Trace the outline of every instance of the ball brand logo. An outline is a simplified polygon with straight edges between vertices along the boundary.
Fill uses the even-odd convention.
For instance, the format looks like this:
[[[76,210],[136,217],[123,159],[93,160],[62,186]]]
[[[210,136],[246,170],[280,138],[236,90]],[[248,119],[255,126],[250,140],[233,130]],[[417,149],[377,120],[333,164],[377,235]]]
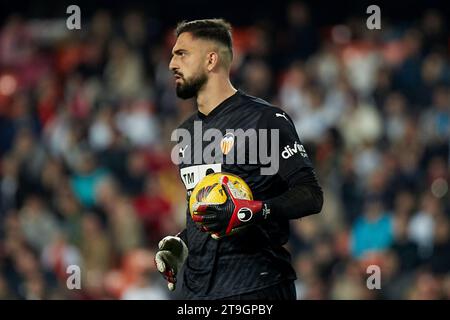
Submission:
[[[221,150],[224,155],[228,154],[232,148],[234,144],[234,134],[232,133],[226,133],[222,140],[221,141],[220,146]]]
[[[295,142],[293,147],[292,149],[289,145],[285,146],[281,154],[284,159],[287,159],[298,152],[302,157],[307,157],[306,151],[303,145],[302,145],[297,142]]]
[[[219,183],[214,183],[214,184],[207,186],[201,189],[197,194],[196,198],[197,202],[203,202],[209,194],[218,184]]]
[[[252,217],[253,213],[252,212],[249,208],[241,208],[238,212],[237,216],[238,218],[241,222],[245,222],[249,221]]]

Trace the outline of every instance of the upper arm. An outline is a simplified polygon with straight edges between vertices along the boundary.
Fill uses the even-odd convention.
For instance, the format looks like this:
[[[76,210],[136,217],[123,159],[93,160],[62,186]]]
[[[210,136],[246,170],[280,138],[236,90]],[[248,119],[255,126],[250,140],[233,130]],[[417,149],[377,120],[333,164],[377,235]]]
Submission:
[[[276,155],[271,155],[272,159],[277,162],[278,166],[277,174],[284,180],[288,182],[294,176],[299,172],[304,171],[309,168],[312,169],[313,167],[306,150],[301,141],[301,140],[293,123],[289,116],[283,111],[277,108],[271,108],[265,110],[259,121],[259,128],[268,129],[268,143],[267,147],[269,152],[274,151]]]

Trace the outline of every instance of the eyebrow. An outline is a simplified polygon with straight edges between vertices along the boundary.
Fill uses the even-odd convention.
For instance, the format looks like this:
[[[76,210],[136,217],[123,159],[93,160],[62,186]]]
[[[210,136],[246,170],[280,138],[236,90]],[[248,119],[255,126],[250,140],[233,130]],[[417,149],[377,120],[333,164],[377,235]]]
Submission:
[[[174,51],[173,50],[173,55],[179,55],[179,54],[187,52],[187,50],[185,49],[178,49]]]

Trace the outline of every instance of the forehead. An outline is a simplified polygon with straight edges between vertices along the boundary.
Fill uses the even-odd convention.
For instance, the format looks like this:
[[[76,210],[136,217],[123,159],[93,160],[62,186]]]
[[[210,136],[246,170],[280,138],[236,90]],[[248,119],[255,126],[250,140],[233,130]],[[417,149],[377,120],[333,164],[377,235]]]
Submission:
[[[191,33],[189,32],[185,32],[181,34],[180,34],[177,39],[175,44],[172,50],[172,52],[174,52],[178,50],[192,50],[196,48],[203,47],[207,47],[213,45],[210,43],[211,42],[206,40],[193,37]]]

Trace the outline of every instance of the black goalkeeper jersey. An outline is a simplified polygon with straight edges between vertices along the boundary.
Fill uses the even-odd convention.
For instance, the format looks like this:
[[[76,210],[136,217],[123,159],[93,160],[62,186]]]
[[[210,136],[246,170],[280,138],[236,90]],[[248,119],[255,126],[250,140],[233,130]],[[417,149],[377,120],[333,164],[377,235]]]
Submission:
[[[196,112],[178,128],[190,133],[191,139],[178,139],[177,151],[181,161],[190,156],[190,160],[179,164],[181,178],[186,188],[188,197],[195,186],[205,175],[214,172],[226,172],[240,176],[251,188],[255,200],[266,200],[282,194],[288,189],[289,182],[295,174],[306,167],[313,167],[302,145],[292,121],[284,111],[262,100],[238,91],[206,115]],[[186,299],[217,299],[258,290],[288,280],[296,280],[296,274],[292,267],[290,253],[282,246],[287,243],[289,236],[289,220],[270,216],[261,223],[249,226],[245,230],[218,240],[213,239],[209,234],[199,230],[187,210],[186,214],[187,226],[182,235],[189,249],[189,254],[184,266],[182,291]],[[199,155],[204,149],[222,143],[222,151],[228,153],[233,148],[238,148],[238,143],[230,132],[238,129],[245,131],[249,129],[266,129],[270,138],[270,129],[278,129],[279,141],[276,152],[279,168],[275,174],[261,174],[261,169],[270,166],[266,161],[246,159],[245,163],[227,161],[223,152],[215,156],[215,160],[208,163]],[[198,130],[201,124],[202,133],[212,128],[220,130],[223,136],[222,141],[207,141]],[[263,140],[258,136],[257,146],[267,149],[265,154],[271,155],[272,141],[268,139]],[[256,143],[246,141],[246,148]]]

